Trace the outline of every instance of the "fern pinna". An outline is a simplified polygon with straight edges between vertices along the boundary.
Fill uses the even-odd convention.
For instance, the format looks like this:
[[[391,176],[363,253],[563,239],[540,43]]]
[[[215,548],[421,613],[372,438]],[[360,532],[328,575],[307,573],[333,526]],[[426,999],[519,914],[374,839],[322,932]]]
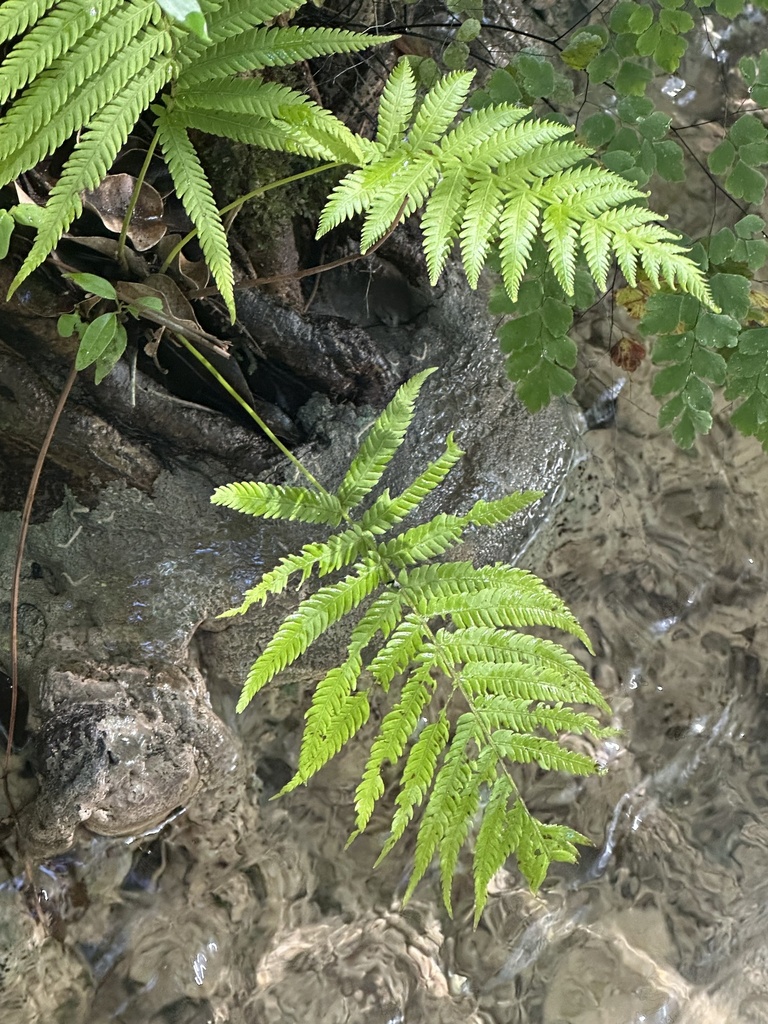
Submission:
[[[584,669],[561,645],[520,631],[527,626],[553,626],[578,638],[591,650],[588,637],[560,599],[537,576],[503,563],[476,567],[467,561],[434,561],[460,542],[467,528],[499,525],[542,495],[532,492],[516,493],[495,501],[478,500],[465,515],[439,514],[427,523],[395,531],[442,482],[463,454],[449,434],[444,452],[398,496],[385,490],[366,504],[408,430],[420,388],[432,370],[424,371],[403,385],[370,430],[336,493],[263,483],[236,483],[217,488],[211,501],[251,515],[343,527],[324,541],[306,544],[298,553],[287,555],[226,616],[240,614],[290,585],[336,573],[334,581],[320,586],[286,618],[249,671],[238,706],[240,712],[268,682],[298,659],[321,634],[347,615],[357,612],[343,661],[318,682],[306,719],[296,772],[283,793],[307,782],[363,727],[379,690],[386,692],[399,680],[397,698],[381,722],[355,795],[356,835],[365,829],[385,789],[384,768],[405,759],[390,833],[379,860],[392,849],[421,805],[425,804],[416,842],[414,867],[405,896],[407,901],[437,853],[446,907],[451,910],[451,884],[460,851],[479,812],[481,818],[473,849],[476,921],[485,905],[489,881],[512,853],[531,888],[538,889],[552,860],[575,861],[577,844],[590,841],[566,826],[542,823],[529,812],[510,773],[513,765],[531,763],[545,769],[587,776],[600,770],[592,758],[561,744],[562,734],[587,732],[598,739],[612,733],[590,714],[571,705],[608,706]]]
[[[203,40],[166,16],[156,0],[5,0],[0,7],[0,43],[16,39],[0,66],[0,103],[11,103],[0,121],[0,186],[9,183],[77,134],[74,148],[50,194],[35,241],[11,287],[15,289],[44,260],[82,210],[82,192],[98,187],[139,117],[162,92],[162,101],[155,106],[156,135],[177,191],[199,235],[205,259],[234,318],[233,275],[225,231],[209,183],[188,134],[191,128],[274,149],[326,159],[326,149],[319,143],[298,144],[278,115],[291,106],[306,107],[320,137],[332,116],[298,93],[281,85],[239,75],[324,54],[363,50],[378,40],[364,34],[334,29],[264,27],[264,23],[301,6],[302,0],[200,0],[207,36]],[[344,154],[359,157],[363,141]]]

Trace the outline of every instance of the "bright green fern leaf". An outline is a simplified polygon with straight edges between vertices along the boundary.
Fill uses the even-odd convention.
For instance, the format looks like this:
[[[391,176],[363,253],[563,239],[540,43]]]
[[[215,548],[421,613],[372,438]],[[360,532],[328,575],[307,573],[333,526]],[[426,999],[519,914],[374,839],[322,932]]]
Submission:
[[[338,526],[343,516],[343,509],[340,501],[333,495],[322,494],[304,487],[290,487],[264,483],[245,482],[218,487],[211,499],[212,503],[222,505],[250,515]]]
[[[148,74],[135,79],[122,90],[120,100],[108,103],[89,124],[88,129],[51,192],[33,245],[20,272],[12,283],[10,291],[14,291],[28,274],[43,262],[72,222],[82,211],[82,192],[95,188],[104,177],[138,117],[168,78],[169,63],[157,61]]]
[[[74,136],[74,149],[52,194],[41,231],[12,286],[12,291],[42,262],[81,210],[81,192],[96,188],[141,113],[172,82],[175,109],[167,105],[168,94],[158,106],[157,134],[178,194],[194,224],[208,265],[230,312],[234,318],[233,272],[225,233],[205,174],[187,133],[193,129],[274,150],[300,154],[317,160],[365,163],[380,151],[375,144],[354,134],[328,112],[288,88],[253,77],[254,71],[326,54],[358,51],[392,39],[326,28],[265,27],[265,23],[301,5],[303,0],[204,0],[199,17],[209,34],[188,32],[165,13],[165,7],[152,0],[5,0],[0,10],[0,41],[14,40],[0,64],[0,102],[8,106],[0,122],[0,184],[8,184]]]
[[[686,291],[714,309],[714,303],[700,267],[689,258],[679,239],[657,223],[661,217],[636,204],[646,195],[622,176],[590,162],[590,151],[565,137],[572,130],[559,123],[527,117],[529,110],[504,103],[461,114],[472,80],[472,72],[453,72],[435,84],[415,111],[411,71],[400,64],[393,73],[392,85],[383,92],[378,154],[367,153],[332,192],[319,220],[318,237],[355,215],[363,214],[361,247],[364,252],[382,238],[399,217],[423,207],[424,250],[432,284],[439,277],[454,243],[459,242],[468,283],[475,288],[493,246],[499,244],[503,280],[511,298],[515,302],[537,236],[544,239],[551,266],[567,296],[574,293],[577,262],[582,252],[598,284],[602,287],[614,257],[628,280],[634,281],[638,260],[654,282],[663,277],[670,286]]]
[[[5,0],[0,9],[0,42],[4,42],[25,31],[39,20],[49,9],[57,4],[59,0]]]
[[[416,97],[417,87],[415,77],[409,62],[401,61],[395,67],[384,88],[379,106],[378,123],[376,142],[386,153],[394,143],[399,143],[403,133],[409,123]]]
[[[156,107],[155,111],[157,115],[156,128],[163,153],[177,193],[197,230],[204,256],[234,322],[236,315],[234,295],[234,278],[224,226],[213,196],[212,190],[196,152],[184,127],[175,120],[172,112],[166,107]]]
[[[534,764],[543,770],[587,777],[600,771],[596,757],[567,748],[568,734],[588,734],[596,742],[614,734],[579,704],[610,710],[585,669],[560,644],[520,631],[535,624],[567,632],[589,646],[588,637],[562,601],[531,573],[503,563],[477,567],[466,561],[434,561],[460,542],[466,529],[497,526],[541,496],[534,491],[478,502],[465,515],[438,514],[431,520],[396,533],[399,526],[444,479],[463,454],[450,436],[445,451],[394,499],[387,489],[361,510],[403,441],[420,390],[432,369],[403,385],[369,431],[337,494],[257,483],[229,485],[215,491],[215,502],[264,517],[301,518],[342,528],[323,541],[311,542],[267,572],[234,613],[283,590],[293,578],[303,583],[335,573],[347,574],[316,589],[285,619],[250,670],[237,709],[242,711],[263,686],[295,662],[320,635],[349,616],[352,620],[344,660],[317,683],[306,718],[296,771],[284,792],[306,783],[371,720],[371,709],[386,701],[355,796],[356,836],[368,826],[377,806],[387,801],[386,772],[402,770],[389,834],[379,860],[401,839],[418,808],[423,806],[407,900],[437,855],[444,903],[451,910],[451,884],[464,846],[480,816],[474,859],[476,914],[482,912],[491,878],[512,854],[532,888],[539,887],[550,862],[575,858],[577,844],[589,841],[568,828],[538,822],[525,806],[512,775],[518,764]],[[446,712],[452,702],[458,707],[459,717]]]
[[[397,37],[378,37],[337,29],[291,27],[254,29],[229,38],[222,42],[206,48],[201,55],[181,56],[185,64],[179,79],[181,88],[267,67],[283,66],[331,53],[356,52]]]
[[[435,369],[428,369],[415,376],[402,386],[368,433],[359,452],[353,461],[338,490],[337,497],[343,507],[348,510],[354,508],[375,487],[402,441],[413,417],[416,399],[423,384]]]

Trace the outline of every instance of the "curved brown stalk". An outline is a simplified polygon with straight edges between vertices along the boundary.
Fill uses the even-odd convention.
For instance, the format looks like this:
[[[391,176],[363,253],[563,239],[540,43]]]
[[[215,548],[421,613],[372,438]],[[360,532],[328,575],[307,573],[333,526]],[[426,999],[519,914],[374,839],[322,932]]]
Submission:
[[[403,213],[410,197],[406,196],[389,229],[377,242],[364,252],[352,254],[323,264],[293,272],[276,275],[269,277],[260,277],[244,279],[235,284],[235,290],[240,290],[262,285],[298,280],[334,269],[365,258],[376,252],[392,235],[398,226]],[[215,285],[192,292],[189,298],[202,298],[219,294],[219,289]]]
[[[16,720],[18,697],[18,612],[21,574],[23,558],[32,509],[42,470],[55,431],[77,374],[76,365],[73,363],[60,395],[35,463],[28,489],[21,519],[17,550],[12,579],[10,601],[10,660],[11,682],[11,705],[3,772],[3,783],[5,795],[12,813],[15,817],[16,811],[9,791],[8,776]]]

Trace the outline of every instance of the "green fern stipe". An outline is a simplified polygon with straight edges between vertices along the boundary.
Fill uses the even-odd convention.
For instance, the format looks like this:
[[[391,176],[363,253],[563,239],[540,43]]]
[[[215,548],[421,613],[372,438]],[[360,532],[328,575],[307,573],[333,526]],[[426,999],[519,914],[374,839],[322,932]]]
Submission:
[[[416,78],[406,58],[394,70],[382,94],[376,155],[369,155],[335,187],[319,221],[318,238],[351,216],[364,214],[361,244],[364,251],[381,239],[401,210],[408,214],[423,206],[424,249],[432,283],[438,279],[454,244],[458,241],[468,282],[474,289],[493,246],[498,245],[503,281],[510,297],[515,301],[537,237],[544,239],[551,267],[566,294],[573,295],[578,257],[582,255],[599,286],[603,288],[614,257],[628,281],[634,281],[639,265],[655,283],[660,276],[714,308],[714,302],[700,268],[688,257],[678,238],[657,223],[662,217],[634,204],[646,195],[620,175],[589,162],[590,150],[567,138],[570,127],[529,117],[530,111],[504,102],[475,110],[455,123],[468,96],[473,73],[450,73],[430,90],[414,114]]]
[[[451,883],[461,852],[480,814],[474,857],[476,921],[482,911],[492,876],[513,853],[524,878],[536,890],[553,860],[573,861],[586,838],[564,826],[541,823],[527,809],[513,777],[514,765],[532,764],[543,770],[585,777],[601,770],[593,757],[570,749],[563,741],[568,734],[589,734],[597,741],[614,733],[578,704],[610,710],[589,676],[575,658],[555,642],[523,632],[528,626],[550,627],[577,637],[591,651],[588,637],[564,603],[535,575],[503,563],[477,567],[467,561],[434,561],[460,542],[467,530],[499,525],[540,497],[535,491],[477,503],[464,515],[437,514],[430,522],[399,530],[403,522],[444,479],[463,454],[450,435],[444,452],[397,496],[386,490],[371,498],[411,424],[419,391],[433,370],[426,370],[404,384],[370,429],[336,494],[264,483],[237,483],[218,488],[212,501],[248,514],[344,527],[280,560],[228,615],[240,613],[290,584],[342,572],[341,577],[318,588],[288,615],[250,670],[237,708],[242,712],[259,690],[296,661],[327,630],[354,615],[344,660],[318,682],[306,718],[296,771],[283,793],[308,781],[369,722],[371,707],[386,704],[355,794],[356,836],[366,828],[384,797],[391,772],[403,764],[390,831],[379,860],[388,854],[423,806],[406,901],[437,855],[444,901],[451,911]],[[390,113],[379,132],[385,138],[396,121]],[[438,118],[421,126],[426,135],[438,130]],[[460,716],[446,713],[453,701]]]

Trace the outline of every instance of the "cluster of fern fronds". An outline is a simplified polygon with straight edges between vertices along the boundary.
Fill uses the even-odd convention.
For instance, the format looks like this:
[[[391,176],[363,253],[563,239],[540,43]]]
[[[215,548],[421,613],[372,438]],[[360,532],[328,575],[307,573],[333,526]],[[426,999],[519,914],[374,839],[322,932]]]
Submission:
[[[585,837],[563,825],[545,824],[529,813],[511,773],[515,763],[586,776],[599,770],[593,758],[562,745],[563,734],[587,732],[598,739],[612,732],[576,704],[610,710],[587,673],[565,649],[554,642],[520,631],[521,627],[548,625],[572,634],[591,649],[587,636],[560,599],[537,576],[503,563],[476,567],[466,561],[435,561],[460,541],[467,528],[499,525],[541,496],[535,492],[518,493],[493,501],[478,500],[466,514],[440,514],[424,524],[397,529],[442,482],[463,454],[449,435],[444,452],[399,494],[371,495],[406,434],[427,369],[404,384],[370,430],[336,493],[260,482],[219,486],[211,501],[251,515],[295,520],[342,529],[285,557],[246,594],[242,605],[224,615],[238,614],[295,584],[334,574],[285,619],[250,670],[237,709],[242,711],[263,686],[298,659],[319,636],[344,617],[355,614],[344,659],[319,681],[307,714],[296,773],[283,792],[307,782],[363,727],[382,692],[398,687],[375,737],[355,796],[356,834],[365,829],[385,789],[385,770],[405,758],[390,834],[380,854],[383,858],[400,838],[419,807],[424,803],[406,901],[438,853],[444,901],[451,908],[451,883],[461,849],[477,817],[481,817],[474,848],[475,916],[483,911],[491,878],[511,854],[534,890],[541,884],[552,860],[574,861]]]
[[[14,288],[44,260],[82,210],[82,192],[98,187],[140,116],[161,93],[161,101],[154,107],[156,135],[178,194],[198,232],[205,259],[234,317],[233,275],[225,231],[209,182],[188,134],[192,128],[267,148],[280,149],[326,159],[326,148],[317,144],[296,145],[279,116],[286,107],[301,106],[311,110],[317,134],[333,118],[303,95],[281,85],[242,75],[262,68],[281,66],[323,54],[356,51],[371,46],[375,39],[363,34],[327,28],[264,27],[264,23],[301,5],[294,0],[201,0],[207,30],[207,42],[171,20],[154,0],[6,0],[0,7],[0,43],[19,36],[0,66],[0,103],[12,101],[0,124],[0,186],[12,181],[77,134],[74,149],[49,197],[34,244],[14,282]]]
[[[0,186],[11,181],[76,135],[74,148],[47,202],[34,244],[13,284],[14,288],[43,261],[82,210],[82,192],[98,187],[140,115],[153,103],[155,136],[181,199],[195,227],[207,264],[234,318],[233,271],[223,223],[205,173],[188,133],[192,129],[263,147],[353,166],[332,194],[320,220],[320,235],[354,214],[365,214],[361,248],[368,249],[390,229],[397,217],[423,207],[424,247],[432,280],[436,280],[457,240],[470,284],[474,287],[493,246],[498,247],[502,277],[514,299],[538,235],[544,239],[553,270],[569,295],[580,253],[599,286],[604,287],[614,256],[627,280],[634,285],[640,267],[657,288],[662,278],[710,304],[711,298],[699,267],[688,258],[679,239],[659,224],[659,216],[642,205],[643,193],[625,179],[588,160],[589,151],[567,137],[572,129],[560,123],[532,118],[529,110],[505,102],[461,115],[472,83],[472,73],[454,72],[437,83],[418,106],[416,82],[408,60],[403,58],[390,76],[381,100],[375,141],[357,135],[306,96],[275,82],[265,82],[253,72],[325,54],[359,50],[390,38],[326,28],[265,27],[265,23],[301,5],[297,0],[200,0],[208,35],[204,40],[168,18],[155,0],[5,0],[0,9],[0,42],[17,39],[0,66],[0,103],[11,103],[0,123]]]

